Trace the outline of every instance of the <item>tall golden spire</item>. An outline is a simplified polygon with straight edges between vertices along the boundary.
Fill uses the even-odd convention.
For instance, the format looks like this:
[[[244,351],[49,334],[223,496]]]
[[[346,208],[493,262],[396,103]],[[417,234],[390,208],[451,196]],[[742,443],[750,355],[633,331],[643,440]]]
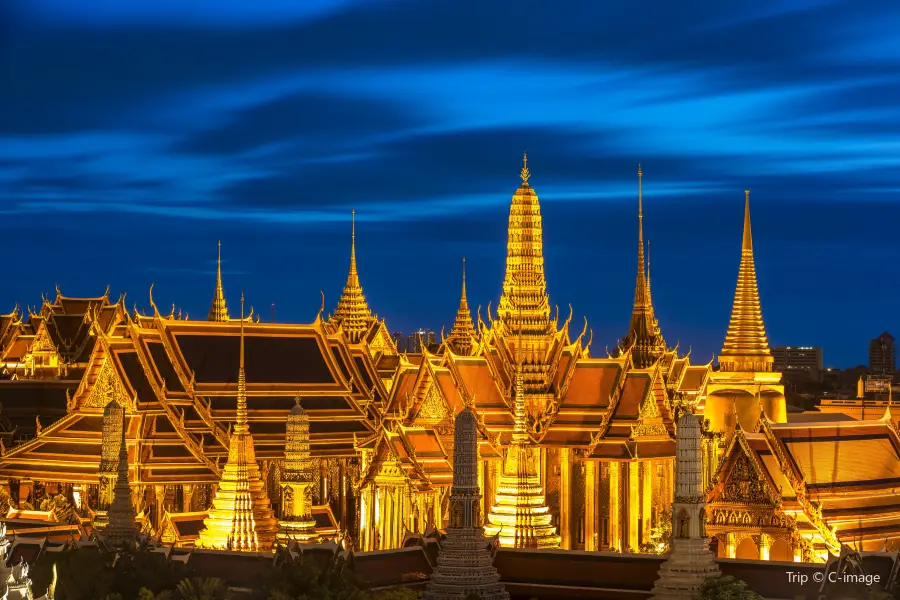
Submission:
[[[666,350],[665,342],[660,331],[653,306],[650,288],[649,270],[645,262],[643,227],[642,170],[639,164],[637,173],[639,186],[638,193],[638,233],[637,274],[633,310],[630,322],[629,330],[622,342],[623,349],[631,348],[634,363],[637,368],[646,368],[652,365]]]
[[[197,547],[243,551],[265,551],[271,549],[274,543],[277,530],[277,524],[255,456],[254,443],[249,431],[247,409],[244,340],[244,299],[242,293],[241,302],[240,340],[237,403],[235,425],[229,441],[229,453],[214,500],[197,542]]]
[[[222,279],[221,256],[221,241],[218,241],[218,248],[217,270],[216,287],[210,311],[208,315],[208,320],[216,322],[226,322],[230,320],[228,312],[223,287]]]
[[[498,535],[500,545],[519,548],[557,548],[560,543],[541,484],[541,478],[538,466],[540,459],[537,449],[533,445],[527,430],[526,393],[523,373],[524,349],[520,332],[516,350],[515,380],[513,388],[514,428],[497,486],[495,501],[488,516],[489,525],[484,529],[488,535]]]
[[[360,282],[357,267],[355,243],[355,209],[352,213],[352,226],[350,267],[347,282],[334,313],[329,321],[333,326],[341,325],[352,344],[359,342],[368,330],[374,319],[366,301]]]
[[[520,175],[522,183],[513,196],[509,216],[506,268],[502,293],[497,311],[505,333],[511,337],[521,333],[528,337],[544,337],[552,333],[553,327],[550,317],[550,308],[545,276],[542,243],[542,222],[538,197],[528,182],[531,173],[527,166],[527,155],[525,155]]]
[[[472,339],[475,334],[475,331],[470,310],[467,302],[466,281],[466,260],[464,256],[462,260],[462,289],[460,302],[454,325],[449,337],[448,341],[456,354],[467,355],[471,352],[472,346]]]
[[[722,371],[741,372],[761,372],[772,371],[774,359],[771,354],[769,347],[762,315],[753,251],[750,212],[749,190],[745,190],[745,202],[741,259],[731,318],[719,363]]]

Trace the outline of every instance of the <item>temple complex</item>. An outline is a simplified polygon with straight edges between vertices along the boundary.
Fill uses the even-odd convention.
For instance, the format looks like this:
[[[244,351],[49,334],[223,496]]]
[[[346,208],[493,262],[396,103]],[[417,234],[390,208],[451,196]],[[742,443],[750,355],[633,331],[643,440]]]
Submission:
[[[719,556],[821,560],[850,541],[866,549],[900,537],[900,515],[889,498],[900,480],[900,441],[890,416],[865,421],[804,414],[803,422],[789,420],[780,375],[774,371],[762,314],[751,236],[749,192],[745,193],[741,256],[731,318],[718,364],[698,363],[666,344],[653,303],[644,239],[643,170],[637,170],[637,268],[632,311],[625,336],[607,352],[592,350],[593,334],[586,321],[573,329],[573,307],[562,320],[546,285],[541,206],[525,159],[510,205],[505,266],[497,308],[470,310],[463,263],[461,295],[450,335],[420,353],[401,353],[363,294],[360,276],[366,256],[357,256],[355,212],[351,214],[351,246],[347,282],[331,316],[324,317],[325,301],[308,324],[264,323],[249,317],[231,318],[226,306],[220,249],[209,315],[192,321],[183,310],[159,311],[150,289],[148,310],[127,310],[124,296],[76,298],[57,293],[36,309],[14,310],[0,318],[0,483],[16,510],[39,510],[43,501],[62,496],[85,522],[106,528],[125,505],[121,491],[127,486],[139,530],[181,546],[266,550],[277,540],[310,540],[342,535],[360,551],[399,549],[407,535],[446,529],[452,520],[456,417],[466,409],[474,417],[480,513],[502,547],[654,553],[663,547],[676,485],[676,413],[685,410],[704,417],[700,446],[707,531]]]

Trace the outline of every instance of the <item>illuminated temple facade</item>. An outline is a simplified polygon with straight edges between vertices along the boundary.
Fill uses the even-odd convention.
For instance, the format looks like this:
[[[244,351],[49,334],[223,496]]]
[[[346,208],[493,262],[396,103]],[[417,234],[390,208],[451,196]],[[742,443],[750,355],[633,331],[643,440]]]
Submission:
[[[572,309],[562,322],[546,288],[541,207],[526,162],[510,207],[505,275],[498,305],[472,317],[463,277],[458,313],[439,346],[415,355],[398,352],[385,323],[371,311],[360,282],[353,225],[348,279],[334,313],[324,317],[324,304],[310,324],[279,324],[229,316],[219,268],[210,310],[205,321],[158,309],[151,295],[149,310],[127,309],[124,297],[44,298],[40,307],[0,316],[0,479],[11,504],[36,510],[49,495],[65,494],[85,518],[104,526],[124,453],[137,526],[174,543],[239,550],[268,549],[277,538],[310,540],[342,534],[360,551],[400,548],[411,535],[447,528],[450,516],[455,418],[467,407],[475,418],[478,454],[477,473],[486,532],[505,546],[650,553],[659,549],[674,496],[675,416],[682,407],[703,415],[703,489],[707,490],[703,527],[720,557],[820,560],[847,542],[868,550],[900,536],[900,512],[889,498],[900,482],[900,439],[890,413],[878,420],[789,421],[780,374],[774,372],[763,320],[753,254],[749,193],[745,196],[743,238],[732,315],[718,364],[697,364],[667,345],[654,311],[643,238],[642,172],[638,171],[637,267],[632,315],[614,352],[592,357],[589,325],[572,330]],[[244,522],[242,532],[228,531],[227,520]]]

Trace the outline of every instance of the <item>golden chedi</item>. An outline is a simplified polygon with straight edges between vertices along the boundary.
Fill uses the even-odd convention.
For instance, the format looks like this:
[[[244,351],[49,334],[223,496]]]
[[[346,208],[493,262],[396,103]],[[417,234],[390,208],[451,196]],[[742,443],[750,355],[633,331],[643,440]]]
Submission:
[[[495,504],[491,509],[488,520],[490,524],[484,529],[488,535],[497,535],[501,545],[518,548],[557,548],[560,544],[560,537],[552,523],[552,517],[543,492],[539,470],[539,449],[533,446],[526,430],[526,410],[521,358],[517,364],[515,387],[515,421],[513,434],[496,488]]]
[[[249,430],[247,415],[246,380],[244,360],[244,321],[242,296],[241,303],[240,342],[240,357],[236,419],[233,432],[230,437],[228,458],[208,516],[196,544],[198,548],[218,549],[240,551],[267,551],[273,548],[278,526],[255,457],[254,442]]]
[[[745,194],[744,216],[741,259],[731,318],[722,352],[719,358],[720,370],[710,374],[704,411],[713,431],[732,432],[738,423],[744,430],[755,431],[762,411],[775,423],[787,422],[786,405],[780,373],[773,372],[774,359],[770,350],[763,320],[755,266],[751,228],[749,190]]]
[[[280,479],[283,502],[283,513],[279,523],[278,539],[282,542],[298,541],[305,542],[316,540],[315,521],[311,512],[311,465],[309,441],[309,417],[300,404],[300,397],[297,395],[296,402],[287,419],[285,445],[285,460]]]

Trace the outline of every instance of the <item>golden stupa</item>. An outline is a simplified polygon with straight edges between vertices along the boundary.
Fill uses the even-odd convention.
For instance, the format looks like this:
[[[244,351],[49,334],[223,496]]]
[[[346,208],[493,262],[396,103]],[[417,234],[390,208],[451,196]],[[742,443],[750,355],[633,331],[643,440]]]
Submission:
[[[250,433],[247,418],[247,408],[244,339],[244,300],[241,296],[240,355],[236,420],[233,431],[230,436],[228,457],[213,501],[196,546],[202,548],[242,551],[266,551],[273,547],[278,527],[256,459],[253,439]]]

